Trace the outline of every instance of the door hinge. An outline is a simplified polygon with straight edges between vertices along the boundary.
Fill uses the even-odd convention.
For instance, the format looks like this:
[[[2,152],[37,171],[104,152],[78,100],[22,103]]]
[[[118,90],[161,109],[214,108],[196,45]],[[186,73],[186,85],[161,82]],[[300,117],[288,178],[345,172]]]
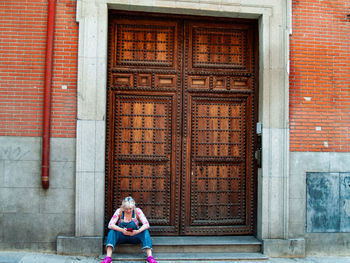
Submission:
[[[257,122],[256,124],[256,128],[257,138],[256,147],[255,158],[257,162],[257,167],[260,168],[262,167],[262,124],[261,122]]]
[[[262,152],[261,148],[260,148],[256,150],[255,153],[255,158],[257,162],[257,167],[259,168],[263,167],[261,166],[262,156]]]
[[[263,134],[262,133],[262,123],[261,122],[257,122],[256,125],[256,133],[259,135]]]

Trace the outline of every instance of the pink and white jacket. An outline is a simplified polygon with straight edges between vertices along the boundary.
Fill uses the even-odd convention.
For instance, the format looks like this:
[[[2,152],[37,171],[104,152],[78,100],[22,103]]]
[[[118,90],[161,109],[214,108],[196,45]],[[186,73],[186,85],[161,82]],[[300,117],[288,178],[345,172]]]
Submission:
[[[134,220],[134,221],[137,227],[139,227],[139,221],[140,221],[142,225],[146,225],[148,227],[145,229],[149,229],[150,227],[149,223],[146,217],[140,208],[135,208],[135,211],[136,217],[131,219]],[[109,230],[113,225],[119,225],[120,221],[122,220],[121,218],[122,212],[121,208],[118,208],[115,212],[110,221],[109,222],[108,226]]]

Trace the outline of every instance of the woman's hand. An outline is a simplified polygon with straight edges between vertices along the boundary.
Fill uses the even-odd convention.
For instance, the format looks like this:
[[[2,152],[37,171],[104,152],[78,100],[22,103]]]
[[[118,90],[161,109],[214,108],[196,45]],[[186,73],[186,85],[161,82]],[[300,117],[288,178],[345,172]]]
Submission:
[[[141,232],[138,230],[136,230],[128,231],[127,228],[123,228],[122,231],[123,234],[127,236],[133,236],[138,234],[139,233]]]
[[[131,231],[127,231],[127,228],[122,228],[122,233],[127,236],[133,236],[131,234],[133,233]]]
[[[124,235],[133,236],[134,236],[140,233],[140,232],[141,231],[137,230],[128,231],[125,229],[126,234]]]

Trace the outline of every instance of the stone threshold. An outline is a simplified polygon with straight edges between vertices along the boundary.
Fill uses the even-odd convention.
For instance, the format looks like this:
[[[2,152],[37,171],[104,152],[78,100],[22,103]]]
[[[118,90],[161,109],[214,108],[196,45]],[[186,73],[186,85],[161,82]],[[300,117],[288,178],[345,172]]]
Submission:
[[[170,245],[179,245],[183,246],[198,245],[237,245],[260,245],[263,243],[253,236],[152,236],[152,241],[153,245],[163,245],[161,246]]]
[[[155,260],[162,262],[166,261],[173,262],[217,262],[230,261],[259,260],[266,260],[269,258],[261,253],[154,253]],[[134,261],[136,262],[145,261],[146,257],[143,253],[132,253],[128,254],[113,254],[112,258],[113,262],[121,262],[125,261],[130,262]],[[104,258],[104,254],[100,259]]]

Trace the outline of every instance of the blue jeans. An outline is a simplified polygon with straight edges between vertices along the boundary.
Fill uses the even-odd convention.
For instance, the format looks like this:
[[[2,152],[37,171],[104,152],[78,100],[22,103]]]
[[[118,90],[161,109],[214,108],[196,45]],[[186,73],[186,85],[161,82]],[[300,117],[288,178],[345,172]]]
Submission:
[[[106,247],[110,246],[114,249],[115,245],[118,244],[138,244],[142,243],[142,249],[144,249],[148,248],[152,249],[152,244],[150,235],[149,230],[145,230],[142,232],[136,235],[132,236],[126,236],[122,233],[118,231],[112,230],[110,230],[108,234],[106,243]]]

